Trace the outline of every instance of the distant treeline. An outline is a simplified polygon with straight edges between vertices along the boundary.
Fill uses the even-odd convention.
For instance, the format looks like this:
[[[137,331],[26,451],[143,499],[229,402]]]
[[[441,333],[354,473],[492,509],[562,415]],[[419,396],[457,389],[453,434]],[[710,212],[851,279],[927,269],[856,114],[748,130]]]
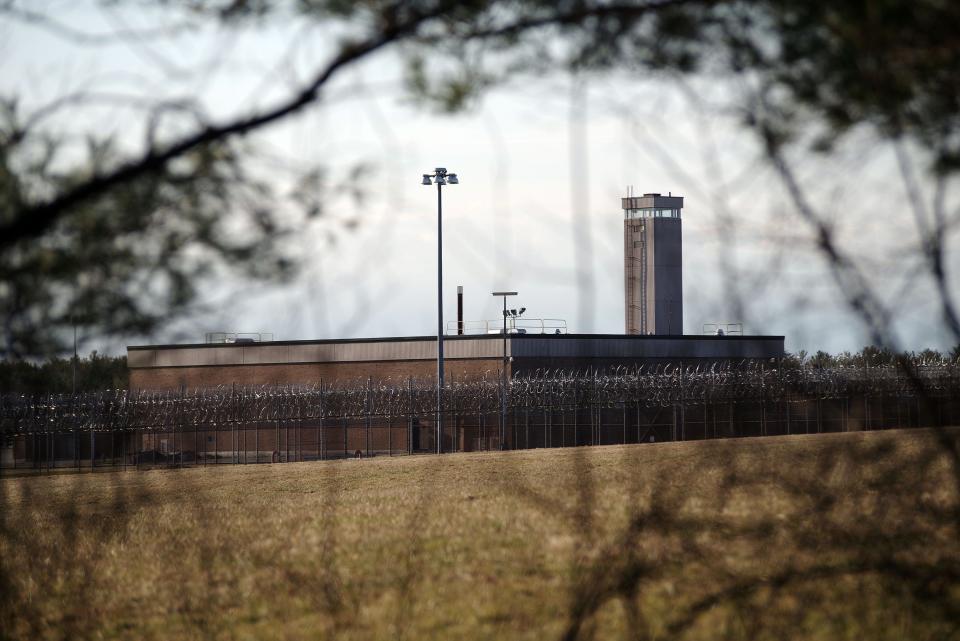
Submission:
[[[26,361],[0,361],[0,393],[70,393],[73,389],[74,362],[72,358],[52,358],[42,363],[34,363]],[[857,353],[845,352],[833,355],[821,350],[812,355],[802,350],[796,353],[788,353],[783,362],[785,368],[803,368],[826,369],[841,367],[877,367],[898,364],[898,355],[890,351],[873,347],[866,347]],[[76,362],[76,391],[81,392],[128,388],[128,374],[126,357],[101,356],[95,350],[87,357],[78,358]],[[946,354],[930,349],[900,355],[917,364],[939,364],[957,362],[960,357],[960,345]]]
[[[948,353],[944,353],[931,349],[925,349],[919,352],[907,352],[899,354],[872,346],[868,346],[855,353],[847,351],[834,355],[823,351],[819,351],[812,355],[803,350],[796,353],[788,353],[784,361],[784,367],[826,369],[844,367],[878,367],[898,364],[905,360],[916,365],[953,363],[960,360],[960,346],[955,347]]]
[[[73,392],[74,370],[74,358],[54,358],[42,363],[35,363],[21,360],[7,361],[0,361],[0,392],[15,393],[69,393]],[[100,355],[95,350],[87,357],[76,358],[76,391],[80,392],[113,389],[128,389],[128,373],[126,356],[113,357]]]

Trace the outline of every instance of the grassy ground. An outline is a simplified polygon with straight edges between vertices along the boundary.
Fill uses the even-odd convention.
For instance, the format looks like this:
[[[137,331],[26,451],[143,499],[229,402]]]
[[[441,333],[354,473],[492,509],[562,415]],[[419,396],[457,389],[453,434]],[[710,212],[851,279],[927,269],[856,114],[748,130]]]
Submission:
[[[957,634],[958,593],[957,478],[941,442],[929,431],[912,431],[452,455],[8,479],[0,482],[0,638],[292,639],[337,638],[670,638],[944,638]]]

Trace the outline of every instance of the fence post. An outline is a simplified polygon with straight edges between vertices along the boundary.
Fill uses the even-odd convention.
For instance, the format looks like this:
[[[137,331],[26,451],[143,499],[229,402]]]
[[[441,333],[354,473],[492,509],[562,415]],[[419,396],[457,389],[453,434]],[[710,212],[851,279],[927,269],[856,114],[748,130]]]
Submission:
[[[684,441],[685,433],[685,406],[684,402],[685,396],[685,383],[684,378],[685,370],[685,366],[681,364],[680,369],[680,379],[679,402],[679,439]]]
[[[500,386],[501,431],[500,436],[500,449],[505,451],[507,444],[506,437],[508,432],[507,429],[507,416],[509,408],[508,389],[506,379],[506,375],[504,372]]]
[[[371,405],[372,383],[372,379],[368,375],[365,402],[365,456],[369,458],[370,454],[370,442],[371,420]]]
[[[530,449],[530,444],[529,440],[530,432],[530,420],[529,416],[530,396],[529,392],[527,392],[525,400],[525,419],[524,423],[525,431],[525,449]]]
[[[767,436],[766,423],[766,413],[765,398],[766,394],[765,375],[765,365],[761,363],[761,436]]]
[[[411,374],[408,378],[408,394],[407,417],[407,451],[408,455],[413,453],[413,422],[414,418],[413,403],[413,378]]]
[[[870,415],[869,394],[864,392],[864,431],[870,431]]]
[[[77,419],[76,408],[76,395],[72,394],[72,411],[73,425],[74,439],[75,455],[77,467],[77,471],[79,472],[81,468],[81,446],[78,428],[79,423]]]
[[[0,423],[0,479],[3,479],[3,460],[6,449],[7,437],[6,429],[3,429],[3,423]],[[3,406],[4,398],[2,394],[0,394],[0,416],[3,416]]]
[[[883,419],[883,394],[881,391],[880,396],[880,419],[879,421],[880,427],[874,429],[883,429],[884,422]]]
[[[178,419],[177,424],[174,429],[174,445],[175,449],[179,454],[179,466],[183,467],[183,422],[185,390],[185,385],[181,384],[180,400],[178,406]],[[180,436],[180,444],[177,448],[177,436],[178,432]]]
[[[785,401],[786,407],[786,412],[787,434],[790,435],[791,433],[791,416],[790,405],[789,401]]]
[[[561,443],[560,448],[565,447],[565,438],[566,416],[566,409],[561,402],[559,407],[561,419]],[[563,394],[562,387],[559,393],[562,399]]]
[[[543,411],[543,419],[544,423],[543,434],[543,440],[545,448],[552,448],[554,439],[553,434],[554,429],[553,422],[556,405],[556,381],[551,378],[549,387],[546,393],[546,400],[541,402],[544,402]]]
[[[232,403],[233,407],[235,441],[235,464],[247,464],[247,436],[244,424],[240,421],[240,415],[238,411],[238,401],[235,390],[235,383],[234,386],[234,394]]]
[[[249,464],[248,456],[249,446],[247,441],[249,436],[248,431],[248,420],[241,420],[241,415],[238,410],[237,417],[238,441],[242,435],[242,453],[243,451],[242,461],[244,465]]]
[[[127,430],[125,428],[121,433],[121,453],[124,471],[126,471],[127,466],[126,455],[127,454],[126,439]],[[129,392],[124,392],[124,406],[123,418],[125,423],[128,416],[127,405],[128,396]]]
[[[324,461],[324,442],[325,438],[324,421],[324,385],[322,377],[320,380],[319,401],[319,419],[317,431],[317,458]]]
[[[131,432],[131,440],[134,445],[134,463],[135,469],[139,470],[139,466],[141,455],[143,448],[142,441],[143,443],[143,435],[139,425],[132,425]],[[139,392],[133,397],[135,404],[139,396]],[[132,390],[128,395],[133,394]]]
[[[785,406],[786,413],[787,433],[789,436],[790,432],[790,419],[789,402],[786,396],[782,380],[783,366],[782,358],[777,360],[777,366],[778,392],[783,400],[782,406]],[[783,411],[781,414],[781,428],[783,421]]]
[[[816,421],[817,433],[821,433],[822,429],[822,383],[819,379],[817,382],[817,392],[816,415]]]
[[[458,415],[455,403],[452,402],[452,399],[448,399],[449,402],[444,404],[443,409],[443,413],[449,413],[449,420],[442,422],[448,425],[451,432],[451,445],[450,452],[455,454],[458,450]],[[450,384],[449,379],[446,384]]]
[[[671,433],[672,441],[677,441],[677,420],[678,406],[675,402],[672,409],[672,426]]]
[[[578,393],[579,389],[578,382],[575,378],[572,382],[573,384],[573,425],[574,441],[573,445],[575,448],[578,444]]]
[[[197,422],[193,422],[194,444],[195,449],[194,454],[194,465],[196,466],[198,462],[197,459],[199,457],[200,451],[198,436],[199,430],[199,426]],[[206,444],[204,441],[204,466],[206,462]]]
[[[478,403],[477,407],[478,427],[478,451],[489,450],[488,445],[486,442],[485,421],[482,412],[482,394],[478,394]]]
[[[595,370],[591,370],[591,393],[588,403],[590,419],[590,446],[596,445],[597,424],[596,395],[596,374]]]
[[[239,441],[237,427],[237,422],[235,398],[235,394],[236,383],[233,381],[231,391],[230,413],[231,443],[231,447],[232,453],[231,460],[233,464],[239,463]]]
[[[638,445],[641,441],[641,412],[640,408],[639,397],[637,397],[638,399],[636,402],[636,417],[637,441]]]
[[[547,406],[543,408],[544,412],[544,425],[543,438],[545,447],[550,448],[552,447],[552,420],[553,404],[552,392],[550,395],[550,399]]]
[[[512,381],[508,381],[505,390],[505,394],[507,405],[510,427],[511,440],[510,445],[511,449],[515,450],[519,450],[519,436],[517,422],[518,403],[512,403],[510,396],[510,391],[512,387]]]

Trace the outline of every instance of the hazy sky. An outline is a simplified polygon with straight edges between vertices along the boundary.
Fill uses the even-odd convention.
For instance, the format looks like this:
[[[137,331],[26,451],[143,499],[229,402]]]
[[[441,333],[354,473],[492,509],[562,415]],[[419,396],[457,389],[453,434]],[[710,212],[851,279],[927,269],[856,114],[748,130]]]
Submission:
[[[367,195],[360,205],[345,196],[332,199],[321,221],[299,233],[292,243],[307,258],[302,276],[284,288],[240,281],[209,284],[209,309],[141,341],[200,341],[204,331],[270,331],[279,339],[299,339],[433,334],[436,330],[436,191],[420,185],[420,175],[440,165],[458,173],[461,185],[444,188],[444,290],[446,319],[455,320],[455,286],[464,285],[466,319],[497,319],[500,305],[489,293],[498,289],[516,289],[529,317],[564,318],[573,332],[622,333],[624,323],[621,197],[631,185],[637,193],[652,191],[684,196],[684,331],[694,335],[708,322],[743,322],[747,333],[786,335],[788,350],[858,350],[867,340],[844,306],[819,257],[812,251],[775,174],[760,158],[752,137],[728,106],[735,103],[736,86],[698,78],[685,88],[671,80],[632,76],[521,78],[491,93],[466,113],[455,116],[433,114],[404,97],[396,57],[387,51],[340,75],[318,105],[250,140],[259,151],[257,163],[283,193],[296,170],[322,163],[337,182],[358,162],[370,166],[357,181]],[[20,94],[27,108],[83,87],[145,98],[197,99],[214,121],[266,105],[303,79],[329,49],[331,36],[293,21],[254,32],[197,31],[175,39],[124,39],[112,45],[94,45],[16,21],[0,28],[0,89]],[[830,157],[798,156],[797,169],[812,200],[834,217],[839,234],[864,261],[885,296],[903,310],[899,327],[906,348],[946,347],[929,289],[906,276],[914,227],[892,149],[857,131]],[[65,26],[85,34],[156,26],[176,17],[126,12],[75,3],[41,2],[28,5],[49,11]],[[65,131],[112,132],[134,149],[142,142],[141,120],[128,108],[106,107],[75,112],[55,123]],[[720,213],[732,218],[734,239],[717,234]],[[124,341],[89,344],[121,352]],[[171,132],[191,123],[170,121]]]

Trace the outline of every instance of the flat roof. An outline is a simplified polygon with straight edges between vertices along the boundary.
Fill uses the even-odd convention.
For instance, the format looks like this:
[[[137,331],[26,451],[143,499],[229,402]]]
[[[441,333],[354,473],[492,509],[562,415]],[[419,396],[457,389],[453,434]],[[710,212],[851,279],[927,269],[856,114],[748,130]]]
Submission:
[[[132,369],[164,367],[178,367],[393,361],[422,361],[436,359],[436,336],[417,336],[364,339],[345,339],[137,346],[128,347],[128,367]],[[784,336],[725,336],[705,335],[665,336],[602,334],[507,334],[506,356],[524,359],[617,359],[632,360],[655,359],[757,359],[782,357],[784,352]],[[503,334],[488,335],[455,335],[444,339],[447,360],[470,359],[499,359],[504,357]]]
[[[262,346],[284,346],[330,344],[344,344],[437,341],[436,335],[424,336],[352,338],[340,339],[309,339],[230,343],[196,343],[137,345],[127,346],[127,351],[140,350],[213,348]],[[713,334],[695,335],[638,335],[616,334],[538,334],[508,334],[506,338],[519,340],[530,339],[571,340],[576,339],[627,340],[633,341],[656,340],[716,340],[720,341],[785,340],[785,336],[771,335],[730,335],[718,336]],[[473,340],[502,340],[503,334],[444,335],[444,341]]]

